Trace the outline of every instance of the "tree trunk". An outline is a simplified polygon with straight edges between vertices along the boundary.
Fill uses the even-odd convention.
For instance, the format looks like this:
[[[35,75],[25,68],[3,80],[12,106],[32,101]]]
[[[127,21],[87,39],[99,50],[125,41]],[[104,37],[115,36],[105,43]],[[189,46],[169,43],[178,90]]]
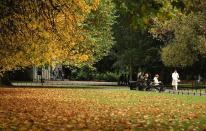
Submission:
[[[2,86],[2,77],[0,77],[0,86]]]
[[[129,68],[129,80],[132,81],[132,77],[133,73],[132,65],[130,63]]]

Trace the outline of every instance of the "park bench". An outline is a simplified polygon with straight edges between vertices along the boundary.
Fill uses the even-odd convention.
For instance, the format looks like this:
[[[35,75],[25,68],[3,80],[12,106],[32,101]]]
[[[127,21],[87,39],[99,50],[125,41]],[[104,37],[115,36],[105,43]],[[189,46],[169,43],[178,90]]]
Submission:
[[[137,90],[137,81],[129,81],[129,84],[130,90]]]
[[[165,88],[163,84],[159,85],[155,85],[153,81],[151,79],[149,83],[145,83],[147,82],[143,80],[138,80],[136,81],[129,81],[129,84],[130,90],[134,90],[149,91],[164,91],[165,89]]]

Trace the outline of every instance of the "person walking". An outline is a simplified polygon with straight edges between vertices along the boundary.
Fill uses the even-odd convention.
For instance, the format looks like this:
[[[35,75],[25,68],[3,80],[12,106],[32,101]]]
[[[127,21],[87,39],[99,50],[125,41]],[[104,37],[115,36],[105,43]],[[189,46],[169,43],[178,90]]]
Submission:
[[[172,86],[173,86],[176,91],[178,87],[179,78],[179,75],[176,70],[172,73]]]

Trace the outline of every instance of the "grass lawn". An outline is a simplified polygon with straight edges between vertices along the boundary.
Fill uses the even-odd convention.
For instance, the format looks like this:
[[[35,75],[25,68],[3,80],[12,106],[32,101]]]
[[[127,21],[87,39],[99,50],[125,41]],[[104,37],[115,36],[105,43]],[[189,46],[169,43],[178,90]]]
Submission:
[[[131,91],[128,89],[121,90],[117,89],[112,90],[102,89],[91,89],[43,88],[0,88],[0,130],[75,130],[122,130],[126,129],[131,130],[163,130],[161,131],[170,130],[206,130],[206,96],[198,96],[176,95],[164,93],[147,92]]]
[[[178,87],[189,88],[196,88],[194,87],[193,86],[193,85],[191,84],[179,84]],[[205,85],[203,84],[196,84],[198,85],[194,85],[195,86],[197,86],[198,88],[202,87],[200,88],[205,88]]]

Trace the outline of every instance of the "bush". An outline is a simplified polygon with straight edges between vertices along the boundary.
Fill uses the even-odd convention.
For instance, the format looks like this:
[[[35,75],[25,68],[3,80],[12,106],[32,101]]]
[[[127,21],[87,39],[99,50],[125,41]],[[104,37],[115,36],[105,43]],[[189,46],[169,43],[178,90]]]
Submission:
[[[78,69],[74,69],[71,74],[71,79],[74,80],[84,80],[88,81],[89,80],[104,81],[112,82],[114,81],[118,81],[119,77],[119,74],[114,72],[98,73],[97,73],[95,69],[87,66],[82,67],[84,68]]]
[[[84,68],[73,70],[72,75],[71,74],[72,78],[70,79],[75,80],[92,80],[93,79],[93,75],[95,71],[95,70],[87,66],[82,67]]]
[[[111,72],[107,72],[105,73],[98,73],[94,76],[94,80],[103,81],[113,82],[114,81],[118,81],[119,75],[116,73]]]

